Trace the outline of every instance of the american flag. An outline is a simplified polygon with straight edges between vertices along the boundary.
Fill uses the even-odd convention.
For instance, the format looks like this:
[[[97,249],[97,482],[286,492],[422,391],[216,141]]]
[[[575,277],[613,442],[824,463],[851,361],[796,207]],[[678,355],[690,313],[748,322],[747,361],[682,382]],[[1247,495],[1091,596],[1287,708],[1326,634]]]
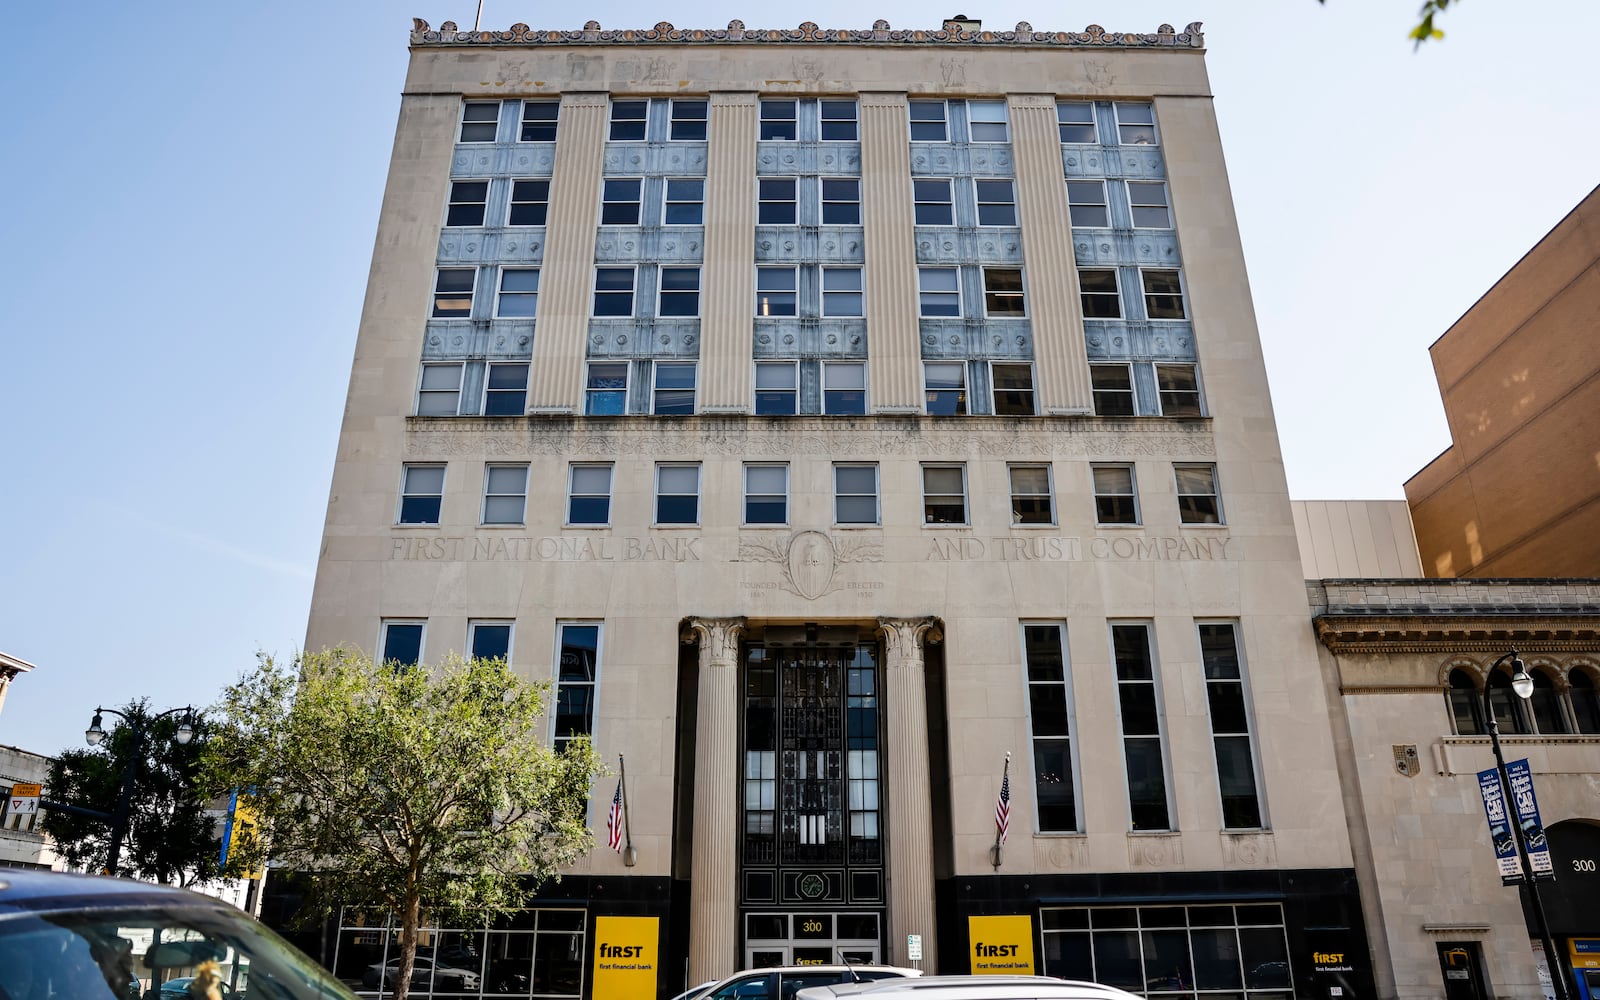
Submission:
[[[623,849],[624,831],[624,821],[621,779],[619,779],[609,812],[607,821],[608,839],[608,846],[616,852],[621,853]]]
[[[1009,775],[1009,758],[1006,765],[995,811],[995,821],[997,829],[997,838],[999,843],[1005,843],[1008,833],[1010,804]]]

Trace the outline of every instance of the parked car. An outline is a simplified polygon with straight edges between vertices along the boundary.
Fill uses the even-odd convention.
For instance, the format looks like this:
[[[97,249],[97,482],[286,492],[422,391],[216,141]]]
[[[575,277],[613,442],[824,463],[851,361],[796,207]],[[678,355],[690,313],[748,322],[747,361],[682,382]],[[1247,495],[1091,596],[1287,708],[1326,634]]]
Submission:
[[[477,992],[479,985],[479,976],[477,972],[448,965],[429,956],[419,954],[415,957],[410,981],[413,988],[430,988],[435,992]],[[362,983],[365,988],[391,990],[399,983],[400,958],[394,958],[385,963],[372,964],[363,974]]]
[[[179,998],[186,1000],[192,1000],[189,986],[195,977],[185,976],[164,981],[161,985],[159,992],[161,1000],[175,1000]],[[218,984],[222,1000],[236,1000],[241,994],[224,984]]]
[[[847,983],[804,988],[795,995],[795,1000],[833,1000],[837,997],[859,997],[863,1000],[967,1000],[1143,1000],[1136,995],[1120,989],[1095,983],[1038,976],[984,975],[925,976],[916,980],[890,979],[868,983]]]
[[[716,981],[708,981],[690,988],[672,998],[672,1000],[697,1000],[716,985]]]
[[[76,1000],[114,1000],[128,996],[138,982],[163,982],[189,975],[202,962],[216,962],[224,984],[248,982],[249,1000],[354,1000],[354,995],[299,951],[241,911],[220,900],[179,889],[118,879],[19,869],[0,869],[0,996],[18,1000],[64,996]]]
[[[793,1000],[799,990],[812,986],[921,976],[920,970],[878,965],[807,965],[753,969],[738,973],[714,984],[699,996],[699,1000]]]

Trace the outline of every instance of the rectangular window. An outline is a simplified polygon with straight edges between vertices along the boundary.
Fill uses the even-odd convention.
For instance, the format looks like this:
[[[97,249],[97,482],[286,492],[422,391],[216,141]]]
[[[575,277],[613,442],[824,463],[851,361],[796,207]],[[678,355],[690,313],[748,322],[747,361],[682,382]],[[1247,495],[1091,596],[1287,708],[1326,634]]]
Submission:
[[[1012,524],[1017,525],[1049,525],[1055,523],[1050,465],[1013,465],[1008,467],[1012,510]]]
[[[587,367],[585,411],[586,415],[621,415],[626,413],[629,363],[624,361],[590,362]]]
[[[1081,144],[1097,142],[1094,108],[1093,102],[1075,102],[1063,101],[1057,103],[1057,114],[1060,143]]]
[[[910,128],[910,137],[911,141],[948,142],[947,115],[946,103],[941,100],[914,100],[909,102]]]
[[[1173,417],[1198,417],[1203,415],[1196,366],[1192,364],[1170,363],[1156,363],[1155,370],[1161,415]]]
[[[521,525],[524,521],[526,504],[529,467],[525,465],[487,465],[486,469],[482,521],[486,525]]]
[[[758,194],[759,200],[757,222],[764,225],[794,225],[797,221],[797,179],[792,178],[759,178],[758,183]]]
[[[609,141],[640,141],[645,140],[649,101],[645,100],[612,100],[608,137]]]
[[[658,361],[653,364],[652,413],[658,415],[693,415],[695,407],[696,385],[696,362],[670,362]]]
[[[500,105],[499,101],[468,101],[463,103],[463,111],[458,142],[465,143],[490,143],[495,142]]]
[[[858,465],[835,464],[833,468],[834,474],[834,493],[835,523],[842,525],[874,525],[879,523],[878,494],[878,466],[874,464]]]
[[[1177,497],[1181,522],[1185,524],[1222,524],[1215,464],[1174,464]]]
[[[599,526],[608,524],[612,482],[613,468],[610,464],[573,464],[570,468],[566,523],[575,526]]]
[[[978,226],[1017,226],[1014,184],[1010,179],[975,179]]]
[[[380,641],[381,663],[408,666],[414,666],[421,662],[425,627],[425,622],[387,620],[382,623]]]
[[[509,209],[508,226],[542,226],[546,224],[548,209],[550,180],[527,179],[513,181]]]
[[[760,415],[793,415],[797,413],[798,388],[797,383],[797,361],[767,361],[755,363],[755,414]]]
[[[1090,365],[1091,379],[1095,414],[1103,416],[1133,416],[1136,412],[1130,365],[1114,363],[1096,363]]]
[[[1136,525],[1140,523],[1133,466],[1128,464],[1092,464],[1091,472],[1097,523],[1104,525]]]
[[[1128,181],[1127,185],[1133,225],[1137,229],[1173,229],[1166,184],[1159,181]]]
[[[1032,365],[1027,363],[1004,363],[996,362],[991,364],[991,378],[993,397],[993,412],[997,415],[1032,416],[1036,414],[1034,389],[1032,377]]]
[[[931,179],[917,178],[913,180],[914,206],[914,221],[916,225],[935,226],[954,226],[952,185],[951,180],[946,178]]]
[[[468,639],[469,659],[501,660],[510,663],[512,623],[503,621],[468,621]]]
[[[635,226],[640,224],[642,180],[638,178],[608,178],[603,181],[600,225],[624,225]]]
[[[1199,995],[1237,1000],[1273,1000],[1293,994],[1290,955],[1282,904],[1240,901],[1234,906],[1225,895],[1211,905],[1172,905],[1157,897],[1140,906],[1047,907],[1040,911],[1044,957],[1039,971],[1049,976],[1137,988],[1147,996],[1167,998]]]
[[[1115,102],[1114,107],[1120,145],[1157,145],[1157,137],[1154,118],[1153,105],[1146,103],[1137,103]]]
[[[655,523],[661,525],[693,525],[699,522],[700,465],[696,464],[657,464],[656,469],[656,496]]]
[[[825,317],[859,317],[863,315],[863,269],[859,267],[824,267],[821,272],[822,286],[821,315]]]
[[[1022,272],[1021,268],[985,267],[983,271],[985,316],[1020,318],[1027,316]]]
[[[445,464],[406,464],[403,468],[403,477],[398,518],[398,524],[437,525],[440,521],[445,472]]]
[[[968,411],[966,403],[965,362],[924,362],[925,386],[925,411],[931,415],[965,415]]]
[[[480,226],[484,225],[488,190],[488,181],[458,181],[452,183],[450,193],[445,224],[450,227],[461,226]]]
[[[1059,623],[1023,623],[1023,654],[1028,687],[1030,737],[1032,742],[1036,813],[1039,832],[1048,833],[1077,832],[1080,828],[1074,785],[1075,779],[1071,729],[1072,699],[1064,636],[1065,626]]]
[[[925,524],[962,525],[967,523],[965,488],[965,465],[923,465],[922,470]]]
[[[600,653],[600,625],[596,623],[563,623],[558,626],[558,654],[556,666],[555,710],[553,714],[553,748],[560,754],[574,738],[592,735],[595,716],[595,700]]]
[[[1247,700],[1236,624],[1231,622],[1198,623],[1199,635],[1222,809],[1223,829],[1261,829],[1264,824],[1259,797],[1252,742],[1250,710]]]
[[[707,140],[708,101],[701,99],[673,99],[670,103],[669,139],[676,141],[703,141]]]
[[[636,273],[633,266],[621,267],[601,267],[596,269],[593,313],[594,317],[632,317],[634,308],[634,289]]]
[[[864,362],[822,362],[823,399],[823,413],[827,415],[864,415],[866,411],[866,382]]]
[[[1117,270],[1113,268],[1081,268],[1078,272],[1083,313],[1085,318],[1112,319],[1122,318]]]
[[[484,416],[520,416],[526,413],[527,388],[530,366],[525,362],[511,363],[491,363],[487,365],[483,412]]]
[[[663,225],[703,225],[704,201],[704,188],[705,182],[703,178],[667,178],[665,182],[665,193],[663,209]]]
[[[760,100],[759,105],[759,140],[795,140],[797,136],[797,100]]]
[[[555,142],[559,113],[559,101],[541,101],[529,100],[523,102],[519,142]]]
[[[420,416],[454,416],[459,413],[462,378],[464,366],[460,363],[422,365],[416,412]]]
[[[858,117],[857,102],[853,100],[831,100],[825,99],[820,101],[820,138],[824,141],[858,141]]]
[[[1153,320],[1181,320],[1186,318],[1181,282],[1180,272],[1176,270],[1152,269],[1140,271],[1147,317]]]
[[[664,317],[695,317],[699,316],[700,294],[700,267],[661,267],[660,272],[660,284],[657,316]]]
[[[502,318],[531,318],[535,316],[539,286],[539,269],[507,267],[501,271],[500,287],[496,302],[495,316]]]
[[[433,303],[431,315],[435,318],[470,317],[476,274],[476,268],[447,267],[437,269]]]
[[[919,293],[919,315],[926,318],[959,317],[961,313],[958,269],[954,267],[918,267]]]
[[[859,178],[844,178],[822,177],[820,181],[821,211],[820,219],[823,225],[846,225],[855,226],[861,224],[861,182]]]
[[[797,268],[793,266],[762,266],[757,268],[757,306],[756,315],[760,317],[797,316]]]
[[[1006,101],[1000,100],[971,100],[967,102],[970,132],[970,141],[976,143],[1001,143],[1009,141],[1007,111]]]
[[[788,491],[788,465],[761,465],[747,464],[744,468],[744,523],[753,525],[760,524],[772,524],[779,525],[787,523]]]
[[[1112,624],[1111,634],[1129,799],[1131,829],[1135,831],[1163,831],[1172,829],[1168,798],[1161,705],[1152,652],[1150,627],[1146,624]]]
[[[1067,181],[1070,225],[1074,227],[1105,228],[1110,227],[1110,221],[1104,181],[1099,180],[1085,181]]]

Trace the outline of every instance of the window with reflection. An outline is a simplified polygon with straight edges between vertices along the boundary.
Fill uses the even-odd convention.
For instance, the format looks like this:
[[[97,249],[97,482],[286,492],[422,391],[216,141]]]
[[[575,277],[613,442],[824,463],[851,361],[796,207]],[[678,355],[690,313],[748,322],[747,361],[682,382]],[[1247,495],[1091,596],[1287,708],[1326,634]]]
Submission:
[[[1065,643],[1065,625],[1061,623],[1024,623],[1022,628],[1024,663],[1028,690],[1030,735],[1032,743],[1037,829],[1044,833],[1077,832],[1081,830],[1076,797],[1072,736],[1072,698]]]

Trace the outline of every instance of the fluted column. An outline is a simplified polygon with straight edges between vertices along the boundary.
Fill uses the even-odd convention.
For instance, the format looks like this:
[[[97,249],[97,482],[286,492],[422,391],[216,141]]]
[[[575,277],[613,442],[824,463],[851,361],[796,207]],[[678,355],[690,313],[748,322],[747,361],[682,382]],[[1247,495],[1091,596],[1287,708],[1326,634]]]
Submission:
[[[592,291],[594,252],[609,103],[607,93],[568,93],[563,95],[559,111],[561,136],[553,167],[529,389],[529,413],[581,413],[590,295]]]
[[[757,94],[753,92],[714,92],[710,94],[706,189],[704,302],[701,323],[700,368],[701,412],[751,412],[755,265]]]
[[[1027,279],[1038,395],[1042,414],[1091,414],[1092,400],[1080,293],[1067,201],[1054,95],[1012,94],[1009,99],[1019,214],[1023,237],[1023,258]]]
[[[743,618],[690,618],[682,636],[685,643],[699,642],[698,702],[695,741],[694,802],[692,853],[689,975],[692,982],[722,979],[740,967],[735,955],[737,937],[737,850],[740,828],[738,809],[739,770],[738,727],[739,708],[738,665],[739,640],[744,630]]]
[[[935,618],[879,619],[879,633],[885,646],[885,703],[888,807],[889,933],[891,964],[908,966],[907,934],[921,934],[925,967],[936,974],[937,950],[934,899],[931,788],[923,642],[936,642],[941,638]]]
[[[903,93],[862,93],[861,98],[863,233],[867,251],[864,276],[871,385],[869,397],[874,413],[922,413],[923,407],[915,238],[907,94]]]

